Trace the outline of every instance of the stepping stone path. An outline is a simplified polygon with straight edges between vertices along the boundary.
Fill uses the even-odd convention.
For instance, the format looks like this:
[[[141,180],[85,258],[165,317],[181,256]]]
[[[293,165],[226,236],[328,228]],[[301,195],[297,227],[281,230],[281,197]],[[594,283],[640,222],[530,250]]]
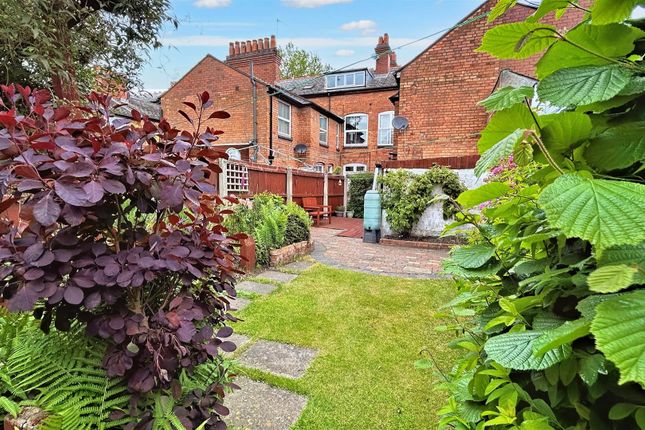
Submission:
[[[257,277],[271,280],[283,283],[289,282],[295,279],[298,275],[269,270],[257,274]]]
[[[225,418],[231,426],[252,430],[288,430],[297,420],[307,403],[307,398],[289,391],[272,387],[267,384],[254,381],[240,376],[235,383],[242,388],[225,397],[225,404],[232,412]]]
[[[307,269],[314,265],[315,263],[307,261],[298,261],[285,265],[284,268],[296,271],[302,271]]]
[[[248,281],[244,281],[239,283],[236,288],[241,291],[247,292],[251,292],[262,295],[267,295],[274,291],[277,287],[276,285],[259,283],[260,282]]]
[[[240,311],[249,305],[251,301],[249,299],[241,297],[236,297],[231,303],[232,310],[236,311]]]
[[[245,366],[291,378],[298,378],[302,377],[316,355],[316,351],[306,348],[271,341],[259,340],[248,348],[239,359],[240,363]]]
[[[238,377],[235,382],[242,388],[225,397],[225,404],[231,412],[226,421],[233,427],[251,430],[288,430],[298,419],[308,401],[307,397],[243,377]],[[267,340],[258,340],[247,348],[238,359],[242,365],[289,378],[301,378],[317,354],[315,350]],[[252,281],[242,281],[237,286],[238,290],[263,295],[267,295],[275,290],[278,286]],[[281,283],[286,283],[296,279],[299,275],[267,270],[255,276]],[[249,342],[250,338],[241,334],[235,333],[227,339],[235,343],[238,348]],[[284,266],[295,271],[301,271],[311,267],[314,263],[302,261]],[[249,299],[238,298],[231,304],[234,309],[242,309],[250,303]]]

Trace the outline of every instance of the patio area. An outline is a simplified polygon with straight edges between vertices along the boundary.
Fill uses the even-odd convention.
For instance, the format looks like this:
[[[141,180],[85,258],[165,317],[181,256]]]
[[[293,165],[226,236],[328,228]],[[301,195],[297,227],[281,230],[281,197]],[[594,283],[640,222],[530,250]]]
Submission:
[[[441,277],[441,261],[449,255],[447,250],[439,250],[386,247],[376,244],[363,243],[362,238],[362,219],[333,218],[331,223],[312,228],[312,234],[315,244],[315,248],[312,256],[318,261],[332,267],[367,273],[408,278],[434,278]]]

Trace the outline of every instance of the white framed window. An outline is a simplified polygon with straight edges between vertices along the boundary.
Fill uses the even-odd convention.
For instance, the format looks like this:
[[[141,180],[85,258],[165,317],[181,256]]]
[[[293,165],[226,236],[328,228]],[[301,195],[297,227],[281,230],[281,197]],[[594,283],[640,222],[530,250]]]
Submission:
[[[324,146],[328,146],[328,118],[322,115],[320,115],[319,124],[319,141],[320,145]]]
[[[358,173],[367,171],[367,167],[365,164],[357,163],[350,163],[352,164],[347,164],[343,166],[343,171],[344,175],[349,175],[354,173]]]
[[[321,162],[317,162],[319,163],[314,164],[313,169],[316,173],[317,172],[323,173],[325,168],[325,164]]]
[[[332,174],[334,170],[334,164],[328,164],[327,167],[327,173]]]
[[[341,73],[332,74],[326,76],[326,88],[329,89],[340,88],[357,87],[361,87],[365,86],[366,78],[366,73],[365,69],[360,71]]]
[[[278,132],[279,136],[290,138],[291,136],[291,106],[288,104],[278,100]]]
[[[368,114],[357,113],[359,114],[350,114],[345,117],[345,147],[363,147],[368,145]]]
[[[393,146],[393,128],[392,121],[394,117],[394,111],[388,111],[379,113],[378,118],[378,137],[377,146]]]

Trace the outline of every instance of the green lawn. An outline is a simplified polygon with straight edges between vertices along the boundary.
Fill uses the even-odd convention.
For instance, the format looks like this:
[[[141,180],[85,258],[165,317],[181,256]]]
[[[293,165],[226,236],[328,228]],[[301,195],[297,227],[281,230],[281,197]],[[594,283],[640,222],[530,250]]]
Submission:
[[[444,369],[450,368],[449,359],[452,353],[446,346],[448,334],[435,332],[432,327],[444,323],[433,316],[434,312],[455,294],[450,281],[434,280],[408,280],[363,274],[316,265],[303,273],[299,278],[268,296],[258,297],[239,315],[246,321],[235,324],[236,331],[251,336],[319,349],[319,354],[303,378],[292,380],[249,369],[241,369],[240,373],[308,396],[310,401],[294,429],[366,429],[436,429],[436,411],[445,399],[443,393],[434,388],[439,380],[432,370],[417,370],[412,366],[422,348],[428,347]]]

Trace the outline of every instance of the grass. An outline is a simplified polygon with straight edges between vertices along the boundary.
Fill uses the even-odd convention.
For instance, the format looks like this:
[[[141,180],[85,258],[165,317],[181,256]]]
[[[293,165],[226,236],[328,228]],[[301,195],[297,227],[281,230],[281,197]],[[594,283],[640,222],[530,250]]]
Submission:
[[[238,315],[245,320],[235,325],[236,331],[253,337],[289,343],[316,349],[320,352],[305,375],[296,381],[251,369],[241,369],[240,374],[309,396],[309,402],[294,429],[428,429],[437,427],[436,411],[444,402],[444,393],[433,388],[441,381],[434,371],[414,369],[413,364],[422,348],[428,348],[444,371],[450,367],[451,352],[447,347],[448,335],[433,331],[433,326],[445,323],[433,317],[434,312],[455,294],[450,280],[409,280],[358,273],[316,265],[269,296],[258,297]]]

